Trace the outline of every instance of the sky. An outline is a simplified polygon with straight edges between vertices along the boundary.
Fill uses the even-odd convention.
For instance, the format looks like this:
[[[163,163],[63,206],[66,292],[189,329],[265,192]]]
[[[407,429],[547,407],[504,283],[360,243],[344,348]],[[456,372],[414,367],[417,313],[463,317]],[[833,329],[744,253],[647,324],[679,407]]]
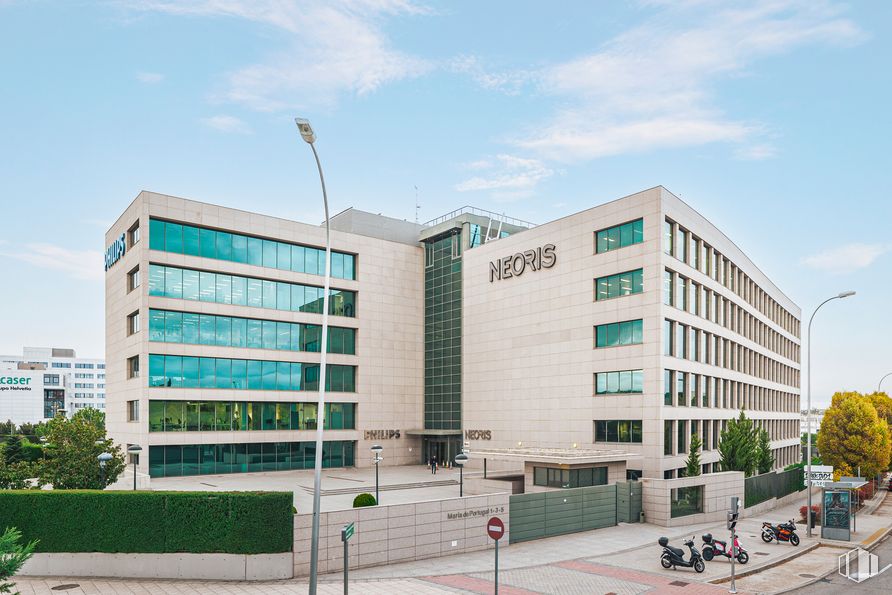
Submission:
[[[417,2],[413,0],[138,0],[80,1],[0,0],[0,292],[0,353],[17,354],[24,345],[72,347],[82,356],[104,356],[104,231],[143,189],[314,223],[323,220],[315,163],[292,122],[295,115],[309,118],[315,128],[333,213],[350,206],[408,220],[426,221],[467,204],[541,223],[657,185],[666,186],[724,231],[803,311],[803,345],[808,318],[816,305],[841,291],[856,290],[857,296],[825,305],[814,322],[813,400],[820,405],[837,389],[870,391],[892,367],[892,200],[889,189],[892,88],[892,3],[884,1],[760,0],[741,2],[710,0]]]

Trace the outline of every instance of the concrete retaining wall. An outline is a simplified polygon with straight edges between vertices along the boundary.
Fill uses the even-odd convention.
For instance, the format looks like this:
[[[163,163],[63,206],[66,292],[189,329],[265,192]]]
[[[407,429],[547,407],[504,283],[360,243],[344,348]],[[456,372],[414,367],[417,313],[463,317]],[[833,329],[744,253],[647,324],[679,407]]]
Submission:
[[[499,516],[505,525],[506,531],[501,543],[507,546],[509,529],[508,506],[509,493],[385,506],[366,507],[351,510],[322,513],[320,517],[319,573],[337,572],[343,569],[343,544],[340,539],[341,528],[350,523],[355,523],[355,533],[349,542],[350,569],[424,559],[490,548],[495,543],[486,535],[486,523],[491,516]],[[294,516],[294,577],[309,575],[312,514]]]
[[[243,555],[237,554],[193,554],[183,553],[175,554],[85,553],[37,553],[25,564],[19,574],[23,576],[61,576],[172,579],[206,579],[239,581],[252,580],[275,580],[292,578],[293,568],[293,553],[287,552],[278,554]]]
[[[744,494],[744,472],[722,472],[668,480],[648,478],[641,479],[643,487],[643,505],[646,521],[653,524],[670,527],[724,520],[728,509],[730,496],[738,496],[743,504]],[[703,485],[702,508],[704,512],[673,518],[671,516],[671,493],[673,489],[694,486]]]
[[[512,494],[519,494],[524,492],[524,480],[523,475],[511,475],[506,477],[496,477],[488,476],[485,480],[482,476],[478,477],[465,477],[464,482],[464,493],[471,495],[480,495],[506,492]]]
[[[751,507],[747,508],[743,511],[741,516],[745,518],[752,518],[765,512],[770,511],[778,507],[783,506],[799,501],[801,501],[804,506],[807,498],[805,490],[789,494],[779,499],[775,498],[770,499]],[[813,499],[813,504],[819,503],[819,492],[818,497]]]

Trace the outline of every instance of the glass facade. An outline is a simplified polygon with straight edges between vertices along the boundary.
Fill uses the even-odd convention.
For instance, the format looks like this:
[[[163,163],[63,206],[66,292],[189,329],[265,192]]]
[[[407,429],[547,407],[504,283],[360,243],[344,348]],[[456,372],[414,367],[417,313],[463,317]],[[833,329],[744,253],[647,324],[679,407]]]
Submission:
[[[316,248],[175,223],[150,218],[150,249],[254,265],[317,275],[325,275],[325,249]],[[355,257],[350,254],[331,251],[331,278],[355,280]]]
[[[254,360],[149,354],[149,387],[195,388],[210,388],[244,390],[266,390],[289,391],[319,390],[319,364],[260,360]],[[326,389],[335,392],[355,392],[355,366],[327,365],[326,370]]]
[[[268,402],[150,400],[149,405],[149,432],[213,431],[311,430],[317,429],[317,403]],[[325,403],[325,430],[355,429],[355,403]]]
[[[149,446],[149,472],[151,477],[171,477],[189,475],[257,472],[315,468],[316,442],[271,442],[267,443],[250,443],[155,446]],[[323,444],[322,462],[324,468],[355,466],[355,441],[328,441]]]
[[[427,257],[425,271],[425,399],[424,422],[425,429],[461,430],[461,349],[462,283],[461,234],[457,229],[448,234],[428,241],[426,245]]]
[[[595,374],[596,394],[635,393],[642,393],[643,389],[643,370],[632,370],[630,371],[625,371],[603,372]]]
[[[534,467],[533,475],[534,485],[561,488],[587,487],[607,484],[607,467],[592,467],[569,469],[565,469],[546,467]]]
[[[618,443],[642,443],[642,420],[599,420],[594,422],[595,426],[595,442]]]
[[[642,319],[600,325],[596,326],[596,348],[638,344],[643,343],[643,321]]]
[[[596,300],[608,299],[643,292],[643,269],[634,270],[596,279]]]
[[[703,485],[671,489],[671,518],[674,518],[703,512]]]
[[[601,253],[621,248],[643,242],[643,218],[596,232],[596,253]]]
[[[238,305],[261,308],[322,314],[324,291],[322,287],[281,282],[151,264],[149,268],[149,295],[170,298]],[[330,289],[329,300],[329,315],[355,317],[356,295],[353,291]]]
[[[150,309],[149,314],[149,340],[157,342],[282,350],[312,352],[319,352],[321,348],[321,326],[265,320]],[[354,355],[355,351],[355,328],[329,327],[328,352]]]

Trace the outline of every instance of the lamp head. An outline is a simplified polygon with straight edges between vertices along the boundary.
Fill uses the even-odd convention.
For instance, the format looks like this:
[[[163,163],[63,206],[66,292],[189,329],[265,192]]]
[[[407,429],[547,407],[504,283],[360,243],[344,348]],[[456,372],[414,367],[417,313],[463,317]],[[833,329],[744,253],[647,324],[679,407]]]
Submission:
[[[295,118],[295,122],[303,139],[309,144],[313,144],[316,139],[314,132],[310,124],[309,120],[302,118]]]
[[[138,453],[142,451],[142,448],[138,445],[132,445],[127,448],[127,452],[135,454]]]
[[[468,455],[463,453],[458,453],[455,457],[454,461],[456,465],[462,466],[467,463],[469,459]]]
[[[371,447],[370,450],[377,455],[381,453],[383,451],[383,447],[379,445],[376,444]]]
[[[856,295],[856,293],[857,292],[849,290],[851,291],[845,291],[840,293],[837,297],[841,299],[844,298]]]

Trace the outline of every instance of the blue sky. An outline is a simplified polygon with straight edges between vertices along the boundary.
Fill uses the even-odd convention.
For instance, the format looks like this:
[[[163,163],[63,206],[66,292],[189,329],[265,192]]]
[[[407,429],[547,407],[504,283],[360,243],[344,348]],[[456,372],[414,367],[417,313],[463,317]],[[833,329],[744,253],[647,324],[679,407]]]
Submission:
[[[413,220],[417,185],[422,222],[468,203],[539,223],[662,183],[725,231],[808,315],[818,302],[842,290],[857,289],[857,297],[828,304],[815,321],[814,394],[818,403],[836,389],[870,390],[891,367],[892,202],[889,198],[892,4],[880,0],[846,4],[827,0],[563,2],[415,2],[410,0],[302,1],[241,0],[60,2],[0,0],[0,203],[0,262],[3,272],[1,353],[17,353],[23,345],[69,346],[90,357],[104,353],[103,232],[142,188],[310,222],[321,221],[318,182],[310,154],[291,123],[295,114],[311,118],[317,133],[334,212],[350,206]]]

